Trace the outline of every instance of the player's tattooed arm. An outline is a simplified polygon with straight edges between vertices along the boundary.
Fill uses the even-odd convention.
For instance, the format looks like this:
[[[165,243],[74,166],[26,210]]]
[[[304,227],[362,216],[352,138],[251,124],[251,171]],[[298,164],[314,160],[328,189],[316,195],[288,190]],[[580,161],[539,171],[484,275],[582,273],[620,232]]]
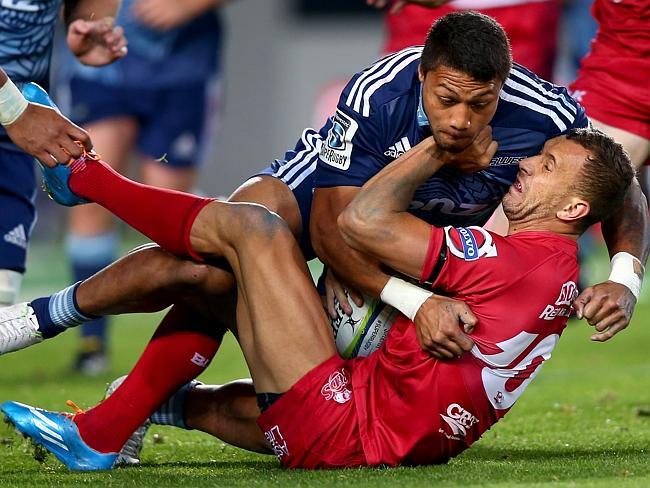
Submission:
[[[419,277],[426,260],[431,232],[430,225],[407,212],[410,203],[415,190],[444,164],[450,164],[467,169],[478,169],[488,164],[496,149],[496,143],[492,141],[490,128],[485,129],[465,154],[450,155],[439,150],[432,138],[426,139],[384,169],[367,183],[339,218],[339,225],[346,242],[351,246],[379,260],[390,267],[415,278]],[[464,332],[470,333],[476,320],[465,303],[431,295],[418,305],[413,315],[396,306],[414,321],[417,335],[423,349],[440,359],[451,358],[471,349],[473,342]],[[401,296],[421,295],[422,291],[403,289]],[[388,280],[382,291],[382,299],[388,300],[385,296]],[[398,284],[401,288],[414,286],[406,283]],[[464,324],[464,331],[459,325]]]
[[[643,277],[643,267],[647,261],[650,248],[650,228],[647,201],[636,178],[627,193],[623,207],[602,224],[602,230],[611,258],[618,253],[628,253],[637,259],[630,259],[631,268],[628,272],[637,274],[631,277],[639,286]],[[636,297],[628,286],[609,280],[585,289],[577,298],[574,305],[578,318],[584,318],[597,330],[590,338],[595,341],[606,341],[629,325],[636,302]]]

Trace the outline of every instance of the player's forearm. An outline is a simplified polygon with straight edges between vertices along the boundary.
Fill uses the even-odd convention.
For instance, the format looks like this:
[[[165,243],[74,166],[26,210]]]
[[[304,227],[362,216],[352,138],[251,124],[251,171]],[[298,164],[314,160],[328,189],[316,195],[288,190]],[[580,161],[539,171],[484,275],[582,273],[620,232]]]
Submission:
[[[623,207],[603,223],[602,228],[603,235],[607,245],[610,257],[620,252],[626,252],[636,257],[645,265],[650,251],[650,226],[648,214],[648,204],[637,180],[635,179],[627,193]]]
[[[394,241],[396,225],[402,219],[402,215],[408,208],[416,189],[442,166],[442,160],[432,138],[428,138],[392,163],[367,182],[339,217],[338,224],[346,239],[354,248],[375,256],[376,247],[383,247],[383,243]]]
[[[356,251],[347,245],[339,231],[336,221],[327,223],[322,220],[312,228],[312,243],[315,251],[320,260],[333,271],[344,284],[369,296],[378,297],[389,278],[387,274],[382,272],[377,261]]]
[[[66,0],[64,6],[64,18],[67,25],[77,19],[92,20],[97,20],[108,17],[116,17],[121,4],[121,0]]]
[[[8,77],[5,71],[0,67],[0,88],[3,87],[8,80]]]

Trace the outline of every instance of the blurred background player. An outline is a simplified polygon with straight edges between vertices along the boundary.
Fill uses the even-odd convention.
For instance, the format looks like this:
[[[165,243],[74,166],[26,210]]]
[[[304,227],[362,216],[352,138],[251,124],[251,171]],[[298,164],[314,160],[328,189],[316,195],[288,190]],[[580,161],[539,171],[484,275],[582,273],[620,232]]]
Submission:
[[[578,78],[571,86],[572,95],[583,104],[593,124],[613,137],[624,146],[637,169],[647,162],[650,155],[650,2],[646,0],[595,0],[592,10],[593,15],[599,24],[599,30],[591,46],[591,51],[582,61]]]
[[[196,179],[204,141],[206,116],[211,114],[214,102],[209,95],[219,74],[222,35],[220,18],[215,8],[226,0],[124,0],[117,21],[124,29],[129,42],[129,56],[117,63],[100,69],[85,67],[69,56],[63,60],[61,72],[62,98],[68,95],[70,105],[69,116],[92,134],[96,150],[120,172],[125,172],[130,156],[135,152],[139,161],[140,180],[159,187],[188,191],[192,189]],[[119,241],[111,215],[96,204],[71,209],[69,233],[65,244],[75,282],[87,278],[114,260],[118,254]],[[83,374],[98,374],[107,368],[107,319],[101,318],[83,326],[81,331],[82,343],[74,367]]]
[[[0,270],[0,303],[9,304],[16,300],[25,268],[27,249],[36,214],[33,202],[36,190],[33,155],[50,165],[81,154],[81,148],[74,144],[73,140],[81,140],[87,148],[93,147],[87,134],[52,109],[25,102],[19,91],[26,82],[33,81],[48,86],[49,68],[55,25],[61,11],[63,0],[42,1],[1,2],[0,7],[0,65],[3,70],[0,74],[0,108],[2,128],[0,128]],[[121,29],[113,27],[113,18],[119,6],[119,1],[82,0],[65,2],[64,15],[67,31],[67,47],[82,63],[102,66],[126,55],[126,43]],[[12,109],[12,103],[19,103],[18,112]]]
[[[399,0],[391,2],[390,0],[367,0],[368,4],[380,8],[391,5],[385,16],[385,25],[386,33],[384,51],[390,53],[419,43],[434,21],[450,12],[469,9],[479,11],[497,20],[508,34],[513,54],[513,60],[523,65],[544,79],[551,80],[555,61],[557,41],[557,32],[560,15],[560,2],[555,0]]]

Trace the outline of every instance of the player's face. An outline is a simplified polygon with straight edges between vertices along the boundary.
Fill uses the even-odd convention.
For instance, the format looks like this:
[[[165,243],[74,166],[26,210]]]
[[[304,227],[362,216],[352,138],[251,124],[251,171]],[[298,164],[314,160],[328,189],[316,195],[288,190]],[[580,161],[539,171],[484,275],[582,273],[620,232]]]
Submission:
[[[589,154],[587,150],[577,143],[562,136],[548,141],[539,155],[525,159],[520,162],[517,179],[503,199],[503,209],[511,224],[515,223],[539,222],[543,220],[554,221],[559,213],[577,198],[572,194],[574,185]]]
[[[422,91],[423,107],[427,116],[434,140],[438,146],[447,151],[454,152],[459,152],[467,148],[478,134],[490,121],[495,113],[502,82],[495,80],[487,82],[479,82],[467,74],[444,66],[439,66],[434,70],[423,73],[420,68],[420,80],[422,84]]]

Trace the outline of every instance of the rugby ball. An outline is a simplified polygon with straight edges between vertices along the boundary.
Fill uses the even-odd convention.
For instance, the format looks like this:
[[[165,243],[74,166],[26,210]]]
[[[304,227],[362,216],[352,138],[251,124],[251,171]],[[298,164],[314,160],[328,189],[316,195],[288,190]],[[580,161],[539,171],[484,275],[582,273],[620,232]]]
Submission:
[[[337,315],[337,319],[331,319],[331,324],[338,352],[344,358],[364,357],[369,355],[380,347],[397,317],[398,311],[377,299],[364,296],[364,304],[360,307],[350,300],[352,310],[351,317],[344,313],[336,297],[335,304]]]

